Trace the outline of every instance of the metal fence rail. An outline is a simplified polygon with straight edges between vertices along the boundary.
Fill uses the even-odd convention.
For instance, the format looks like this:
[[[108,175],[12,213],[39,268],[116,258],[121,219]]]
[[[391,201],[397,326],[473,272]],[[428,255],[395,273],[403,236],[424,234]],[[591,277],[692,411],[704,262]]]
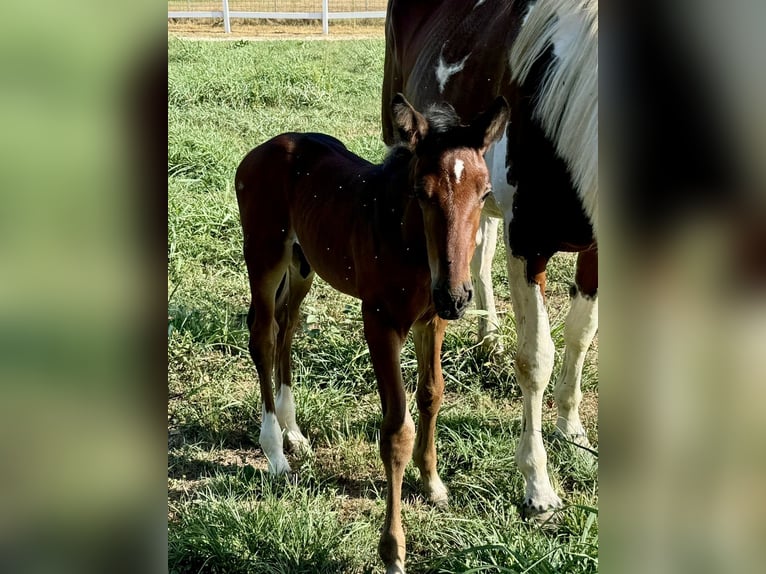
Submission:
[[[203,18],[223,19],[225,33],[231,33],[231,19],[303,20],[322,20],[323,34],[329,34],[329,21],[348,19],[374,19],[385,18],[386,13],[385,8],[387,0],[364,0],[365,10],[354,10],[356,2],[347,0],[333,3],[349,9],[330,12],[330,0],[299,1],[289,0],[281,3],[276,0],[269,2],[264,1],[248,2],[233,0],[220,0],[221,10],[215,9],[219,3],[214,1],[187,0],[185,1],[168,1],[168,19]],[[260,8],[274,5],[274,10],[231,10],[230,4],[236,8],[252,6]],[[171,10],[171,9],[185,6],[190,9],[184,10]],[[279,10],[279,4],[286,5],[287,10]],[[370,10],[370,4],[382,10]],[[304,10],[307,5],[315,10],[309,11]]]

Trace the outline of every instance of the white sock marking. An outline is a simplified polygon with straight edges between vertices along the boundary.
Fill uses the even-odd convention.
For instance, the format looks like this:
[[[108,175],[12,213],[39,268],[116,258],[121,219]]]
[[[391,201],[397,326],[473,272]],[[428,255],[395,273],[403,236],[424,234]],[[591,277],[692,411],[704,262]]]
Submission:
[[[525,260],[510,255],[508,263],[509,279],[518,337],[517,354],[515,364],[517,379],[522,390],[523,418],[521,438],[516,455],[517,464],[525,479],[525,504],[546,510],[560,506],[561,501],[552,486],[547,471],[547,456],[542,438],[542,403],[544,390],[550,378],[554,360],[554,345],[551,337],[548,317],[540,287],[527,281]]]
[[[296,422],[295,411],[295,403],[291,387],[283,383],[280,388],[275,401],[276,415],[281,426],[285,431],[289,443],[295,449],[309,449],[309,442],[302,433]]]
[[[595,334],[598,321],[598,299],[587,298],[578,293],[571,301],[570,310],[566,318],[564,338],[566,346],[562,368],[554,392],[558,412],[557,429],[566,436],[587,447],[588,443],[579,413],[579,406],[582,398],[581,385],[582,370],[586,353]]]
[[[279,423],[275,414],[267,412],[264,405],[262,405],[262,419],[261,432],[259,441],[264,453],[268,460],[269,473],[275,475],[285,473],[290,471],[290,467],[284,454],[282,432]]]

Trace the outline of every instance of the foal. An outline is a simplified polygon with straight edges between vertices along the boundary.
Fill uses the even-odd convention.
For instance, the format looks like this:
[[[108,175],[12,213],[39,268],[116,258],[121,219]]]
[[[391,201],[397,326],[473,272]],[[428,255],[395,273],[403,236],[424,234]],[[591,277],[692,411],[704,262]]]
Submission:
[[[388,483],[385,523],[378,549],[389,573],[404,573],[405,543],[400,514],[401,487],[405,467],[413,454],[426,492],[434,504],[446,501],[446,489],[437,473],[434,428],[444,386],[439,358],[447,320],[461,317],[472,297],[469,267],[483,204],[490,191],[489,174],[482,154],[503,133],[509,110],[504,98],[499,98],[469,125],[462,125],[451,106],[432,107],[421,115],[398,93],[392,100],[392,114],[403,143],[391,149],[382,165],[374,165],[348,151],[341,142],[327,135],[288,133],[274,138],[251,151],[240,164],[235,180],[244,238],[244,251],[252,296],[248,319],[250,331],[249,349],[259,375],[263,407],[260,441],[273,475],[291,470],[283,452],[283,431],[293,447],[308,448],[308,442],[296,424],[291,384],[290,357],[292,338],[299,321],[299,309],[316,272],[333,287],[362,301],[364,332],[377,381],[383,415],[379,446]],[[407,406],[400,365],[400,352],[409,330],[413,329],[418,365],[417,405],[421,416],[417,434]],[[276,401],[272,393],[272,370],[277,384]]]

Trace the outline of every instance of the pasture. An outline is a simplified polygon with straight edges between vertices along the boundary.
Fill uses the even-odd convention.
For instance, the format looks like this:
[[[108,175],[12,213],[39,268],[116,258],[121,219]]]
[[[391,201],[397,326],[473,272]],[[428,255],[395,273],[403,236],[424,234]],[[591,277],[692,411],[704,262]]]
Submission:
[[[362,330],[359,302],[333,291],[318,276],[303,306],[303,328],[294,342],[294,385],[298,424],[312,443],[313,455],[298,459],[288,455],[295,475],[270,479],[258,442],[260,399],[254,366],[247,352],[246,316],[249,298],[233,179],[237,165],[250,148],[284,131],[321,131],[340,138],[352,151],[376,162],[386,153],[380,137],[380,102],[384,40],[221,42],[168,40],[168,386],[168,545],[170,573],[205,572],[262,574],[378,572],[381,568],[376,549],[385,510],[385,480],[377,442],[381,408]],[[552,481],[567,504],[548,525],[522,522],[516,508],[525,490],[514,460],[521,419],[520,393],[514,381],[512,362],[515,339],[502,244],[492,268],[506,354],[498,360],[483,356],[476,344],[476,313],[450,324],[444,344],[445,399],[437,426],[438,466],[451,497],[448,509],[432,509],[420,494],[418,472],[411,463],[405,475],[403,515],[410,573],[505,572],[594,572],[598,570],[597,464],[593,455],[554,439],[555,410],[548,399],[544,428]],[[574,257],[559,254],[549,264],[547,296],[559,366],[562,352],[562,334]],[[597,356],[591,349],[584,369],[582,415],[590,439],[597,449]],[[411,340],[401,356],[406,384],[414,391],[416,366]],[[413,396],[409,407],[417,423]]]

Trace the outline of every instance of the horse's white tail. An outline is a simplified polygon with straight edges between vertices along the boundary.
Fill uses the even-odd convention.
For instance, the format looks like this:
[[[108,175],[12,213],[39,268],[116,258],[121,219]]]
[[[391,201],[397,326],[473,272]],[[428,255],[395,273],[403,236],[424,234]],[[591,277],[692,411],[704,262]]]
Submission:
[[[524,82],[534,63],[549,47],[553,48],[555,57],[539,87],[535,111],[547,136],[554,142],[558,153],[567,164],[585,210],[598,236],[598,0],[539,0],[531,8],[511,51],[510,59],[515,79],[520,83]]]

